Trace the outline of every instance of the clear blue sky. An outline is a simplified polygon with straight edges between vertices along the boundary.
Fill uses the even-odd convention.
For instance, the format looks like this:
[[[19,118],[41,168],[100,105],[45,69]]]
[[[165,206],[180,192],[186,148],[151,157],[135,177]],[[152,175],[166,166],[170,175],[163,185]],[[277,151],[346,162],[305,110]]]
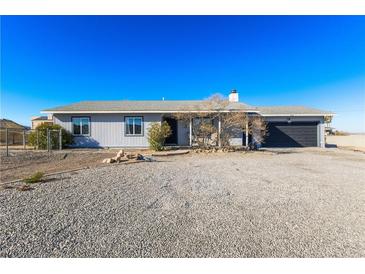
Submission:
[[[29,125],[30,116],[39,114],[42,109],[84,100],[143,99],[201,99],[218,92],[226,95],[233,87],[239,91],[241,101],[254,105],[305,105],[338,112],[333,124],[341,130],[365,132],[365,17],[327,16],[41,16],[1,17],[1,116]]]

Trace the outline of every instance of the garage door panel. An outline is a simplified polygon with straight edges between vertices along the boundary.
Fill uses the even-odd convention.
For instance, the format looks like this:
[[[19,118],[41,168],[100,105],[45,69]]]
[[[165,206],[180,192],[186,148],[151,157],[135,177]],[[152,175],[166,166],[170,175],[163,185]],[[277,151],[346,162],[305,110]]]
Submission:
[[[269,147],[310,147],[317,146],[317,123],[315,122],[287,123],[279,122],[268,122],[268,135],[265,141],[264,146]]]

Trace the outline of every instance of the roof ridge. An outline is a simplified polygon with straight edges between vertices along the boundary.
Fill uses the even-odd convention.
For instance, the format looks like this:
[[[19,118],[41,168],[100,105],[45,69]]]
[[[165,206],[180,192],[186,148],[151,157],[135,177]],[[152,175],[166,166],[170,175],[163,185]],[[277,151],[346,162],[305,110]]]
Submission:
[[[209,109],[206,103],[210,100],[93,100],[91,101],[82,101],[71,104],[56,107],[43,110],[43,112],[62,111],[126,111],[124,112],[131,111],[153,112],[162,111],[179,111],[195,109],[198,110],[205,109]],[[230,102],[227,100],[228,104],[224,107],[228,110],[238,110],[255,109],[247,104],[243,102]]]

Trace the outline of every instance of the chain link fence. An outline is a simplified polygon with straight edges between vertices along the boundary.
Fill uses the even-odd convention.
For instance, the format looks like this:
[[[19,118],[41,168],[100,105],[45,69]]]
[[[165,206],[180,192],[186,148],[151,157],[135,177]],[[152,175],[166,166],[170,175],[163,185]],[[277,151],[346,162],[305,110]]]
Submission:
[[[9,128],[0,128],[0,144],[1,150],[5,150],[6,156],[10,156],[9,151],[12,150],[46,150],[50,152],[55,149],[62,150],[62,129],[57,130],[47,129],[42,130],[36,129],[32,130],[28,130]]]

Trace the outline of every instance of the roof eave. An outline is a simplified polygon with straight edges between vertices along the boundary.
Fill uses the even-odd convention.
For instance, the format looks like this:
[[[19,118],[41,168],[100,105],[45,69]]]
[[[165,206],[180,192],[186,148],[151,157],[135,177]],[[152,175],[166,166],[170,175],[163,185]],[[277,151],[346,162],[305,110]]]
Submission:
[[[257,110],[248,109],[246,110],[223,110],[219,111],[205,110],[177,110],[171,111],[161,110],[149,111],[143,110],[125,111],[121,110],[111,111],[105,111],[77,110],[42,110],[41,113],[48,114],[74,114],[72,113],[79,114],[84,114],[88,113],[91,114],[96,113],[94,114],[113,113],[199,113],[220,112],[252,112],[259,113],[259,111]]]

